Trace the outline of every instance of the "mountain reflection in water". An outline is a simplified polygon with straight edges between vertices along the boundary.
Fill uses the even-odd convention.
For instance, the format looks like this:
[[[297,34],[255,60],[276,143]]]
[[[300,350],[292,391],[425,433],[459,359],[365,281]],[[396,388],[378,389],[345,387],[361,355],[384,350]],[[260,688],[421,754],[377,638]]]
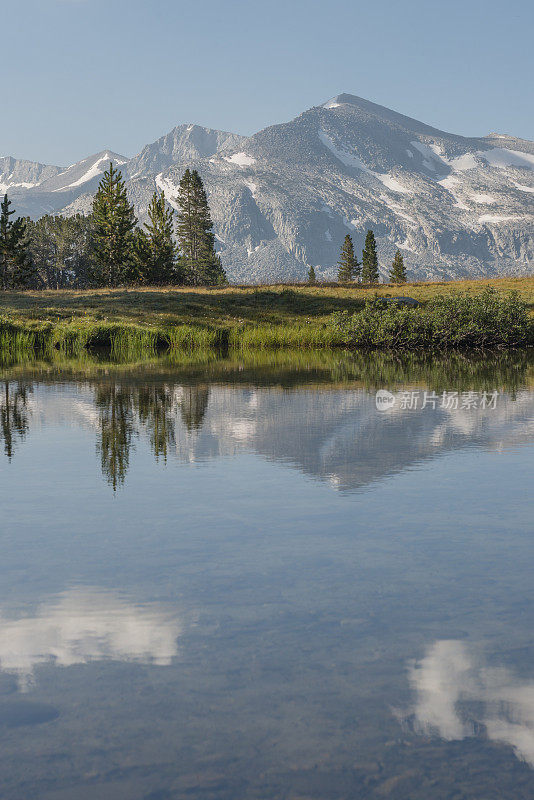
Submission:
[[[534,433],[534,373],[531,355],[447,356],[281,352],[218,356],[177,353],[136,364],[112,363],[109,356],[4,364],[0,376],[0,794],[11,800],[83,798],[138,800],[175,797],[251,800],[275,797],[383,800],[532,800],[533,647],[531,471]],[[495,407],[376,408],[378,389],[399,392],[498,392]]]
[[[309,475],[346,491],[357,489],[424,459],[467,445],[501,448],[532,440],[531,421],[534,415],[534,394],[530,389],[532,360],[524,355],[478,359],[463,358],[403,360],[377,353],[347,360],[346,354],[330,364],[315,363],[312,354],[305,363],[262,364],[260,370],[241,362],[223,360],[207,366],[179,368],[162,359],[146,369],[87,369],[80,376],[73,367],[72,380],[65,382],[65,369],[53,398],[47,388],[54,384],[54,370],[32,375],[31,368],[11,381],[7,370],[0,399],[1,436],[6,454],[10,460],[34,426],[59,422],[94,429],[102,472],[114,490],[124,483],[130,466],[131,454],[140,440],[147,441],[156,460],[195,462],[251,451],[267,459],[289,463]],[[496,408],[402,410],[398,407],[385,414],[376,411],[375,389],[385,386],[397,391],[401,388],[434,391],[500,391]]]

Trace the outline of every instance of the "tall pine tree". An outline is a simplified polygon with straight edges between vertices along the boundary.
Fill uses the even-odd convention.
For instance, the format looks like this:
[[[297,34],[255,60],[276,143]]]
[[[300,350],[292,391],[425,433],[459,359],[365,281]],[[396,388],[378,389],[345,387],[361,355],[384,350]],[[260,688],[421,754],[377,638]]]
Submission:
[[[219,257],[215,250],[215,239],[211,217],[206,195],[202,181],[197,171],[187,169],[180,182],[177,200],[179,206],[177,228],[178,241],[181,255],[180,260],[186,282],[196,285],[214,285],[226,283],[226,276]]]
[[[308,273],[308,277],[307,281],[309,285],[315,285],[317,281],[314,267],[312,264],[309,268]]]
[[[394,258],[389,275],[390,283],[403,284],[407,282],[407,275],[403,257],[399,249],[397,249]]]
[[[345,237],[341,250],[340,257],[338,264],[338,274],[337,278],[339,283],[344,283],[349,282],[359,276],[360,266],[354,252],[353,242],[351,236],[347,234]]]
[[[9,219],[16,212],[10,209],[11,202],[6,193],[0,206],[0,289],[4,290],[22,288],[31,285],[35,272],[28,249],[27,224],[26,220],[20,217],[13,220]]]
[[[378,259],[377,254],[376,241],[372,230],[368,230],[365,241],[365,245],[363,250],[362,263],[362,282],[366,284],[371,284],[378,283],[379,279]]]
[[[109,170],[105,172],[93,201],[93,226],[92,261],[91,277],[94,283],[100,286],[118,286],[136,279],[135,267],[133,230],[137,222],[133,207],[128,201],[125,184],[120,171],[116,170],[110,161]]]
[[[135,251],[141,279],[145,283],[151,285],[165,285],[181,283],[181,272],[178,268],[177,261],[177,250],[173,237],[173,210],[167,207],[164,193],[158,195],[155,191],[148,209],[149,222],[145,224],[145,231],[136,228],[135,237]]]

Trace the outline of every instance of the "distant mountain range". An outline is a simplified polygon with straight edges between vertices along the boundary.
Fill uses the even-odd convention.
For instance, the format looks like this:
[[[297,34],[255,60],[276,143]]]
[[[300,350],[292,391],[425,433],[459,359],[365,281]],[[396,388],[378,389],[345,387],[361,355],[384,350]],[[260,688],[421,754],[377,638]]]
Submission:
[[[235,281],[265,281],[303,279],[312,264],[319,276],[333,277],[343,237],[350,232],[359,251],[369,226],[377,237],[381,270],[385,275],[397,246],[403,252],[410,276],[419,279],[530,273],[534,260],[534,143],[499,133],[475,139],[449,134],[358,97],[342,94],[288,122],[267,128],[250,137],[189,125],[180,125],[130,159],[107,150],[66,168],[0,157],[0,193],[8,192],[18,213],[36,218],[45,213],[68,214],[88,211],[100,178],[110,160],[120,166],[139,218],[143,222],[154,188],[163,189],[171,205],[180,178],[186,166],[198,169],[207,187],[220,253],[230,278]]]

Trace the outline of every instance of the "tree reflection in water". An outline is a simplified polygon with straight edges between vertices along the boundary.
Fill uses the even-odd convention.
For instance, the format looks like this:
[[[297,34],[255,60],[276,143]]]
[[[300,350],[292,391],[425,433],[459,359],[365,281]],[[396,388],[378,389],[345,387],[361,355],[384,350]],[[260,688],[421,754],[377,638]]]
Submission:
[[[176,445],[176,416],[178,411],[188,432],[201,430],[209,399],[209,386],[192,386],[184,388],[178,393],[173,385],[144,385],[139,387],[116,384],[104,384],[95,389],[95,404],[99,412],[99,429],[97,446],[101,459],[102,472],[114,490],[123,484],[128,470],[131,450],[136,436],[142,430],[146,431],[155,459],[167,460],[169,449]]]
[[[183,388],[182,397],[179,403],[180,413],[185,426],[189,432],[200,429],[203,423],[209,399],[209,386],[190,386]]]
[[[526,409],[527,397],[534,396],[534,358],[529,352],[509,352],[502,354],[409,354],[278,351],[272,353],[234,354],[206,361],[187,358],[176,364],[177,355],[160,357],[145,364],[119,365],[86,354],[80,361],[42,362],[5,367],[0,385],[0,435],[6,456],[11,459],[30,427],[29,395],[35,386],[64,384],[69,374],[72,386],[81,385],[94,396],[83,400],[85,420],[97,429],[97,448],[103,474],[114,490],[124,484],[136,437],[145,437],[155,458],[164,461],[186,448],[188,458],[225,448],[230,451],[245,444],[261,453],[298,464],[311,474],[331,480],[334,475],[340,488],[354,489],[381,475],[401,469],[414,460],[429,457],[467,440],[490,443],[504,435],[505,426]],[[435,414],[376,415],[373,396],[378,388],[396,392],[406,388],[436,392],[499,391],[507,393],[492,416],[460,413],[451,416],[437,410]],[[54,413],[75,419],[81,405],[67,392],[49,404]],[[211,398],[214,427],[211,436],[199,437]],[[255,406],[242,402],[238,387],[258,389]],[[210,386],[230,387],[222,401],[220,390],[210,395]],[[510,442],[522,435],[509,431]],[[279,396],[269,391],[274,387],[283,391]],[[307,390],[320,388],[320,395]]]
[[[21,382],[13,383],[5,380],[0,395],[0,437],[3,441],[5,454],[10,461],[13,456],[16,442],[23,440],[29,428],[28,396],[32,391],[32,385]]]
[[[134,402],[137,408],[139,420],[149,435],[149,439],[156,461],[161,457],[166,461],[169,449],[176,444],[174,411],[175,407],[174,393],[171,386],[163,385],[146,385],[137,390]]]
[[[130,452],[133,438],[136,432],[134,423],[133,404],[133,393],[131,389],[118,385],[112,384],[97,386],[95,393],[95,404],[99,412],[99,429],[97,446],[101,459],[102,472],[114,490],[124,483],[129,464]]]

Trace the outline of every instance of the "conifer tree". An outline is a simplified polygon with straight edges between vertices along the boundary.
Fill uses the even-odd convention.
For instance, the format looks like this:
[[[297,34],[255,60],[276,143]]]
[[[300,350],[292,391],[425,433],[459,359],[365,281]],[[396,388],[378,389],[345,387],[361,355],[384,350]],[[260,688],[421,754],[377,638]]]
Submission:
[[[309,268],[308,274],[308,278],[307,282],[311,285],[315,285],[316,283],[316,274],[313,265]]]
[[[196,285],[216,285],[226,282],[226,277],[220,259],[215,250],[215,239],[211,217],[206,195],[201,179],[197,171],[187,169],[180,182],[177,200],[179,206],[177,228],[178,239],[181,257],[180,261],[184,274],[186,282]]]
[[[11,202],[6,193],[0,206],[0,290],[22,288],[30,285],[35,273],[28,249],[27,226],[27,221],[20,217],[13,220],[9,218],[16,212],[10,209]]]
[[[376,245],[376,241],[372,230],[368,230],[365,241],[365,245],[363,250],[362,265],[362,282],[368,284],[378,283],[379,279],[378,261]]]
[[[403,257],[399,249],[397,249],[394,258],[389,275],[389,278],[392,283],[403,284],[407,282],[407,275]]]
[[[84,286],[87,282],[87,271],[90,266],[89,260],[92,231],[92,217],[77,214],[71,217],[45,215],[36,221],[28,220],[27,226],[29,242],[29,250],[36,273],[36,283],[41,287],[56,289],[71,286]]]
[[[149,222],[144,224],[146,231],[136,229],[135,234],[134,249],[141,279],[149,285],[164,285],[181,283],[181,273],[177,266],[177,251],[173,236],[173,210],[167,207],[164,193],[158,195],[155,191],[148,209]]]
[[[338,282],[343,283],[349,282],[359,275],[360,265],[355,255],[354,251],[353,242],[351,236],[347,234],[345,237],[341,250],[340,257],[338,264]]]
[[[94,284],[102,286],[117,286],[135,279],[135,263],[133,247],[134,240],[133,231],[137,222],[133,207],[128,201],[125,184],[120,171],[116,170],[110,161],[109,169],[105,172],[93,201],[93,214],[92,277]]]

